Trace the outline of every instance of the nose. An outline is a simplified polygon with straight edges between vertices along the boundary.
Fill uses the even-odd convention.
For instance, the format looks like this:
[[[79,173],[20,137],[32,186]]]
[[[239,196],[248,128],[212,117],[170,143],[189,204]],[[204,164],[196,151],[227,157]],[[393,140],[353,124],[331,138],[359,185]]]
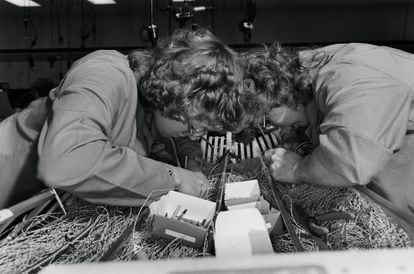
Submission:
[[[307,123],[300,121],[295,123],[291,126],[296,130],[301,129],[301,128],[305,128],[309,125]]]
[[[196,141],[200,139],[202,137],[188,135],[189,139],[192,141]]]

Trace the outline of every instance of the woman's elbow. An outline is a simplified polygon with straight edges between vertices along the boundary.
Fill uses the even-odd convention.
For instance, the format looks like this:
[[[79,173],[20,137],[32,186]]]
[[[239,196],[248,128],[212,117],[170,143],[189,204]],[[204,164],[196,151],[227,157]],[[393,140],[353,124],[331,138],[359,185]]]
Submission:
[[[43,181],[46,186],[53,188],[64,188],[68,186],[76,184],[79,180],[81,170],[71,163],[67,161],[61,159],[61,160],[45,158],[46,159],[40,159],[38,164],[37,175],[40,180]]]
[[[37,175],[39,179],[45,183],[48,187],[55,188],[59,188],[60,183],[62,178],[59,174],[61,170],[60,166],[57,161],[52,161],[45,159],[40,159],[38,164]]]

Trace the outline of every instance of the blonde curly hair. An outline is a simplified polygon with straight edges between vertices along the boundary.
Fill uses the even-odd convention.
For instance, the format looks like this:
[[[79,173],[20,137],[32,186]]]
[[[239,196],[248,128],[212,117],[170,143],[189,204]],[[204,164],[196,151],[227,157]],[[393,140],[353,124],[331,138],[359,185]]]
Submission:
[[[199,29],[195,31],[181,30],[174,32],[171,36],[159,41],[157,46],[152,50],[148,68],[139,82],[139,94],[146,107],[159,110],[166,117],[184,122],[193,121],[201,121],[210,125],[215,128],[220,128],[227,131],[234,131],[241,127],[243,110],[240,97],[242,89],[243,72],[241,59],[238,54],[224,44],[207,29]]]

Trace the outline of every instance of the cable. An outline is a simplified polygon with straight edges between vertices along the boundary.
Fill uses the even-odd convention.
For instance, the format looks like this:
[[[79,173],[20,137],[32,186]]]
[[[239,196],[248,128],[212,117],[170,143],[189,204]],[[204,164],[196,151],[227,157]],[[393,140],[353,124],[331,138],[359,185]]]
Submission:
[[[175,142],[173,138],[171,137],[168,138],[171,143],[173,150],[173,152],[175,157],[176,163],[177,161],[177,166],[181,168],[181,166],[177,150]]]
[[[239,26],[240,32],[241,30],[244,34],[244,42],[251,42],[252,33],[254,28],[254,23],[256,15],[257,8],[256,7],[256,3],[252,0],[248,0],[247,4],[246,5],[244,18],[240,21]]]
[[[157,43],[158,39],[158,29],[157,25],[154,24],[154,0],[150,0],[150,21],[149,25],[142,27],[139,33],[140,38],[145,41],[150,42],[154,47]],[[147,37],[144,36],[144,33],[146,33]]]

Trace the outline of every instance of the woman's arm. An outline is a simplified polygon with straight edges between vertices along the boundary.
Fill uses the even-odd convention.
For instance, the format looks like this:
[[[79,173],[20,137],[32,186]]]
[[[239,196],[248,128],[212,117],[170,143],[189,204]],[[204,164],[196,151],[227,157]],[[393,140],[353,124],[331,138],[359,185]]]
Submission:
[[[123,127],[133,127],[135,113],[131,113],[132,117],[120,118],[126,110],[127,103],[134,104],[132,97],[128,97],[128,88],[136,93],[135,82],[132,73],[126,68],[112,64],[100,63],[95,66],[78,67],[67,76],[53,104],[53,108],[42,130],[38,146],[39,156],[39,164],[38,171],[40,179],[50,186],[62,189],[90,202],[116,205],[135,206],[143,204],[147,197],[156,198],[175,187],[176,181],[174,168],[166,164],[149,159],[138,154],[128,143],[136,137],[132,134],[121,136],[116,135],[136,131],[130,130],[122,131]],[[114,130],[116,124],[120,130]],[[122,139],[127,141],[122,144]]]
[[[316,82],[316,90],[317,102],[323,113],[324,118],[320,127],[319,144],[311,154],[305,157],[298,164],[294,174],[297,180],[325,186],[350,186],[356,184],[368,184],[384,166],[390,158],[394,150],[398,149],[402,142],[406,132],[408,117],[412,98],[408,87],[402,83],[382,73],[367,67],[349,64],[337,64],[321,71]]]

